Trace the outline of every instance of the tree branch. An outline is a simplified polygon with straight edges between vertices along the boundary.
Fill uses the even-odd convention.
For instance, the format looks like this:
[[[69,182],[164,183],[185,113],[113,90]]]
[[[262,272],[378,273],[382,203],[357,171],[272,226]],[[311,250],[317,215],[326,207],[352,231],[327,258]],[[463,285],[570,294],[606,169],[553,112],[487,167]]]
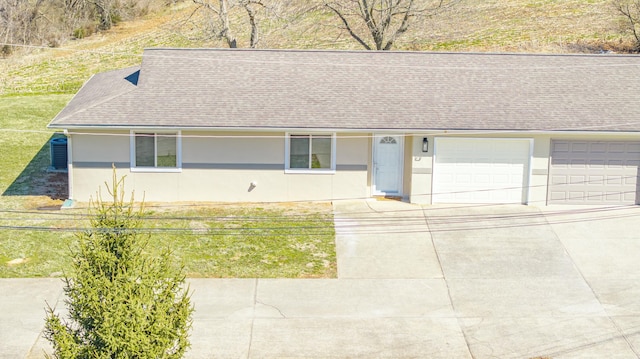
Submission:
[[[354,32],[345,16],[338,10],[330,4],[328,3],[327,2],[326,6],[330,9],[340,18],[344,25],[346,29],[352,37],[366,49],[371,51],[371,47],[361,38]]]
[[[626,19],[628,23],[634,37],[636,41],[635,48],[636,51],[640,51],[640,35],[637,30],[638,24],[640,20],[640,1],[635,1],[630,3],[626,1],[626,3],[621,0],[617,0],[615,3],[616,8]],[[630,8],[633,5],[635,5],[635,9]]]

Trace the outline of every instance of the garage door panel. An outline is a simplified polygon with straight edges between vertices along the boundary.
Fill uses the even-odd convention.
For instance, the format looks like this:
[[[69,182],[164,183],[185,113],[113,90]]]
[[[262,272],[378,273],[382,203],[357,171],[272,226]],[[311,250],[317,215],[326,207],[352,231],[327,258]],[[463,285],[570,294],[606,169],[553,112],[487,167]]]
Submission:
[[[630,186],[636,186],[637,184],[637,176],[632,176],[634,177],[624,177],[624,184]]]
[[[464,184],[470,184],[472,181],[472,176],[470,175],[457,175],[455,176],[455,180],[457,183]]]
[[[622,202],[627,198],[628,193],[614,192],[606,192],[604,200],[610,202]]]
[[[590,151],[591,153],[596,154],[602,153],[603,154],[607,152],[607,144],[603,143],[593,143],[591,146]]]
[[[612,153],[617,153],[621,154],[626,152],[626,144],[620,143],[611,143],[609,147],[608,152],[614,154]]]
[[[585,200],[587,202],[600,202],[604,200],[602,199],[607,199],[613,201],[615,201],[619,199],[611,194],[609,196],[605,196],[602,192],[587,192],[587,196]],[[578,200],[581,193],[576,193],[576,198],[578,198]]]
[[[583,192],[569,192],[568,195],[568,200],[578,200],[583,199],[584,196],[585,198],[585,193]],[[589,194],[587,194],[586,196],[587,200],[589,198]]]
[[[553,150],[554,152],[559,154],[562,153],[562,152],[567,153],[571,150],[570,149],[569,143],[565,142],[559,142],[553,144]]]
[[[551,184],[554,185],[560,185],[567,184],[567,176],[565,175],[555,175],[551,177]]]
[[[634,191],[632,192],[625,192],[624,195],[624,201],[628,203],[635,202],[636,200],[636,192],[638,191]]]
[[[603,185],[605,182],[605,177],[600,175],[601,176],[589,176],[588,183],[594,185]]]
[[[620,185],[623,183],[622,178],[621,176],[607,176],[607,179],[606,184],[610,186],[613,185]]]
[[[435,152],[433,186],[433,203],[522,203],[526,201],[524,180],[528,179],[531,142],[527,139],[480,139],[458,138],[436,138],[435,145]]]
[[[581,169],[586,167],[586,163],[587,163],[586,159],[574,159],[576,160],[571,160],[571,165],[568,167],[573,168],[579,168]]]
[[[592,168],[605,168],[606,162],[604,159],[592,159],[594,160],[589,160],[589,166]]]
[[[581,152],[586,153],[588,149],[588,144],[585,142],[575,142],[570,146],[571,152],[575,153],[579,153]]]
[[[640,163],[640,143],[615,141],[606,142],[598,141],[563,141],[553,140],[552,147],[548,195],[548,203],[626,204],[635,204],[637,200],[637,185],[638,167]]]
[[[569,183],[572,184],[576,185],[577,184],[585,184],[587,181],[585,176],[570,176],[569,179],[570,177]]]
[[[609,168],[624,167],[624,162],[621,160],[609,160],[607,163],[607,165]]]

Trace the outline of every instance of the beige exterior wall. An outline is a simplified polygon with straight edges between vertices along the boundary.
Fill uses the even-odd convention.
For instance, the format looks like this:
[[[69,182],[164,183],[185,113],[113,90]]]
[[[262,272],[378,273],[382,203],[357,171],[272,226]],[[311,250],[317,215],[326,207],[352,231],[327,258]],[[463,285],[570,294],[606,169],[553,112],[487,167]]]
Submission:
[[[72,162],[70,169],[71,197],[78,201],[87,201],[112,176],[111,163],[115,163],[118,168],[118,175],[126,175],[125,191],[135,191],[136,199],[157,202],[194,201],[235,202],[260,202],[283,201],[325,200],[348,198],[366,198],[369,192],[368,176],[370,145],[366,134],[338,135],[336,142],[336,172],[326,174],[284,173],[285,147],[284,133],[182,132],[182,168],[180,172],[158,172],[132,171],[130,167],[130,140],[128,131],[122,131],[116,136],[100,134],[70,135]]]
[[[411,136],[405,136],[404,141],[404,152],[403,175],[403,200],[410,200],[410,194],[412,191],[412,174],[413,148],[414,138]]]
[[[115,164],[118,169],[118,174],[127,176],[125,183],[127,192],[133,190],[140,201],[144,193],[146,201],[170,202],[181,201],[254,202],[322,200],[366,198],[371,196],[371,177],[372,145],[370,134],[338,134],[336,142],[336,172],[328,174],[284,173],[285,147],[284,133],[182,132],[182,168],[180,172],[150,172],[130,171],[130,147],[129,130],[107,134],[96,133],[70,136],[70,155],[73,162],[70,167],[71,198],[80,201],[86,201],[95,194],[99,187],[110,181],[112,173],[111,164]],[[467,135],[460,133],[456,137],[514,138],[533,138],[533,145],[529,182],[528,205],[546,205],[551,143],[554,139],[565,140],[638,141],[639,136],[610,134],[580,135],[561,133],[552,136],[548,134],[485,134]],[[429,142],[429,152],[422,152],[422,135],[408,136],[404,140],[405,154],[403,185],[405,199],[414,203],[431,204],[433,161],[435,137],[443,135],[427,135]]]
[[[411,147],[412,152],[410,160],[410,166],[406,166],[410,169],[410,179],[411,185],[410,192],[410,200],[412,203],[427,204],[431,204],[432,183],[433,151],[434,137],[432,136],[412,136]],[[425,137],[429,140],[429,147],[428,152],[422,152],[422,142]]]

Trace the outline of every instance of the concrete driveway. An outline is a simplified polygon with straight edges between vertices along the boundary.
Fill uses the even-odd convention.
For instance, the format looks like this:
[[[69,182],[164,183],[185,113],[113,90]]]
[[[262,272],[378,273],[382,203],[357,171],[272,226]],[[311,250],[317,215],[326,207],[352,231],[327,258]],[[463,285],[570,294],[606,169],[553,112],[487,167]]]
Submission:
[[[340,201],[334,204],[339,279],[190,279],[195,308],[192,347],[186,358],[581,358],[639,358],[640,345],[640,207],[567,207],[493,206],[419,206],[393,201]],[[0,358],[41,358],[48,346],[39,335],[42,326],[44,300],[62,307],[61,283],[56,279],[7,279],[0,282]]]
[[[448,301],[439,303],[443,307],[450,306],[467,348],[467,356],[475,358],[526,358],[541,357],[564,358],[639,358],[640,349],[640,207],[575,207],[563,206],[538,208],[530,206],[445,205],[418,207],[398,202],[380,201],[336,203],[336,218],[339,278],[419,278],[436,280],[434,287],[441,283],[447,290]],[[450,353],[449,357],[461,357]]]

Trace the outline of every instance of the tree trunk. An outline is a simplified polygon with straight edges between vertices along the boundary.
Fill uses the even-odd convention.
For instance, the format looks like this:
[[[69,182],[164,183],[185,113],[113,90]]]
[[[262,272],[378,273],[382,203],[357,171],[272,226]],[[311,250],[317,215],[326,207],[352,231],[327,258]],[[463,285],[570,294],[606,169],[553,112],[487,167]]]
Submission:
[[[219,15],[222,22],[222,29],[221,34],[225,39],[230,49],[231,48],[237,48],[237,41],[235,37],[232,33],[230,27],[228,11],[228,0],[220,0],[220,10]]]
[[[244,7],[247,12],[249,18],[250,26],[251,24],[250,44],[250,48],[256,48],[259,40],[258,24],[257,23],[255,10],[251,7],[249,3],[245,3]]]

